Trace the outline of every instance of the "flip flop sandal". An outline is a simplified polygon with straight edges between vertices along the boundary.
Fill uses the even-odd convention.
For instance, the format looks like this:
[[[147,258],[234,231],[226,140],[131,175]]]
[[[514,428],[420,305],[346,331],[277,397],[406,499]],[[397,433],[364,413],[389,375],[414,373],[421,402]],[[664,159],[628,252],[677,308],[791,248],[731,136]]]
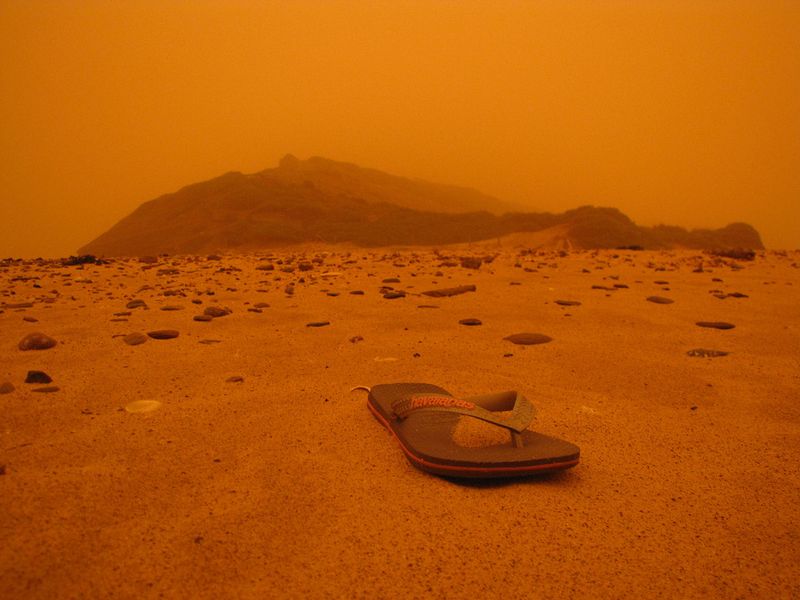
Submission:
[[[434,385],[419,383],[378,384],[371,388],[359,387],[368,391],[368,407],[374,415],[395,437],[412,465],[422,470],[443,476],[481,478],[523,476],[567,469],[579,464],[580,449],[576,446],[565,441],[527,430],[535,412],[533,405],[519,392],[510,391],[461,399],[454,397],[445,390]],[[471,447],[460,446],[453,437],[457,424],[465,415],[507,429],[510,437],[508,443]],[[506,415],[498,414],[503,411],[512,411]]]

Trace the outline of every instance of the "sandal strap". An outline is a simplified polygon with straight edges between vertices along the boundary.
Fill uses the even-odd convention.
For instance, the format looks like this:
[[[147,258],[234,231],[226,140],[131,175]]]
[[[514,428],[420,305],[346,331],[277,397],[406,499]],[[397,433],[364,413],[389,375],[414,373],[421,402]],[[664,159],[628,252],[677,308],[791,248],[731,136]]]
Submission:
[[[532,420],[535,413],[535,408],[522,394],[516,391],[509,391],[483,395],[460,399],[446,394],[421,393],[413,394],[392,404],[392,408],[396,418],[401,420],[415,412],[446,412],[464,415],[488,422],[510,430],[516,443],[518,439],[513,433],[519,434],[526,430]],[[505,418],[499,418],[495,412],[511,410],[511,414]]]

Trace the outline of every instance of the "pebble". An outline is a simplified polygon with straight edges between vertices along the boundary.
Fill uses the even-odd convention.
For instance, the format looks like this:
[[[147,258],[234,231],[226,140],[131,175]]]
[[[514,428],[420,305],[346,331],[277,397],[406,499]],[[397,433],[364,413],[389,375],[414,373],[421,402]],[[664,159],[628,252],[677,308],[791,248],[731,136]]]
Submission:
[[[468,326],[477,326],[482,325],[482,323],[479,319],[475,318],[467,318],[459,320],[459,324],[460,324]]]
[[[49,375],[42,371],[34,370],[29,370],[25,379],[25,383],[34,384],[47,384],[52,382],[52,379]]]
[[[577,301],[567,300],[556,300],[555,303],[561,306],[580,306],[581,302]]]
[[[650,296],[646,298],[647,301],[658,304],[670,304],[674,302],[674,300],[665,297],[657,296]]]
[[[383,299],[393,299],[402,298],[406,296],[406,293],[402,291],[389,291],[383,294]]]
[[[243,383],[244,381],[244,377],[240,376],[231,376],[226,379],[227,384],[228,383]]]
[[[431,297],[448,297],[461,294],[472,291],[472,292],[476,291],[476,286],[472,284],[470,285],[465,285],[452,288],[447,288],[422,292],[422,294]]]
[[[724,351],[709,349],[698,348],[687,351],[687,355],[693,357],[719,357],[726,356],[730,353]]]
[[[18,346],[20,350],[24,351],[33,350],[42,350],[51,348],[56,345],[56,341],[52,338],[40,332],[34,332],[26,336],[20,341]]]
[[[206,345],[216,344],[217,343],[221,343],[221,340],[213,339],[203,339],[198,341],[198,343]]]
[[[331,323],[328,321],[322,321],[318,322],[311,322],[306,324],[307,327],[321,327],[329,325]]]
[[[201,314],[203,315],[195,315],[193,318],[194,321],[203,322],[208,322],[213,320],[212,316],[205,314]]]
[[[255,303],[254,308],[260,309],[267,308],[271,307],[270,306],[270,304],[265,302],[260,302],[256,304]]]
[[[148,336],[154,339],[160,340],[173,339],[179,337],[179,332],[175,330],[156,330],[154,331],[148,332]]]
[[[0,384],[0,394],[8,394],[14,391],[15,389],[14,385],[10,382],[7,381]]]
[[[349,292],[352,295],[363,295],[366,293],[362,290],[353,290]]]
[[[552,338],[546,335],[538,333],[519,333],[510,335],[504,338],[503,339],[519,345],[532,345],[548,343],[552,341]]]
[[[137,332],[133,332],[123,337],[123,341],[128,345],[133,346],[142,344],[147,341],[147,337],[143,333]]]
[[[697,326],[707,328],[713,328],[723,330],[727,330],[735,328],[735,325],[730,323],[724,322],[713,322],[701,321],[696,323]]]
[[[126,304],[126,308],[128,309],[143,308],[147,308],[147,306],[144,300],[138,299],[134,299],[132,300]]]
[[[39,322],[37,321],[39,320],[34,317],[29,316],[25,316],[24,318],[23,316],[23,321],[33,323]]]
[[[223,317],[228,315],[232,312],[230,310],[214,306],[205,307],[204,314],[213,318]]]
[[[177,305],[165,305],[160,308],[160,310],[165,311],[177,311],[184,310],[184,307]]]

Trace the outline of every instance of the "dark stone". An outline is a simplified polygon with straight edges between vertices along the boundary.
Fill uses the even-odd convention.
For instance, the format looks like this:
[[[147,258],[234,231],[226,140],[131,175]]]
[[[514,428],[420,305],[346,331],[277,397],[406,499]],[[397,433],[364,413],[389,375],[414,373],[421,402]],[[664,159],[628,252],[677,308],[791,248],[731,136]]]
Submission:
[[[482,325],[482,323],[479,319],[475,318],[467,318],[459,320],[459,324],[460,324],[468,326],[477,326]]]
[[[387,292],[383,294],[383,298],[386,299],[393,299],[402,298],[406,296],[406,293],[402,291],[387,291]]]
[[[54,347],[58,343],[54,339],[40,332],[34,332],[26,336],[20,341],[18,346],[20,350],[24,351],[33,350],[42,350]]]
[[[349,293],[352,295],[364,295],[364,291],[362,290],[354,290]]]
[[[448,297],[470,292],[476,291],[476,287],[473,283],[469,285],[465,285],[452,288],[447,288],[422,292],[422,294],[431,297]]]
[[[561,306],[580,306],[581,302],[577,301],[567,300],[556,300],[555,303]]]
[[[400,283],[400,279],[395,277],[391,278],[387,278],[382,280],[382,283]]]
[[[0,384],[0,394],[8,394],[14,391],[15,389],[14,385],[10,382],[7,381]]]
[[[198,343],[206,345],[213,345],[211,344],[221,343],[221,340],[213,339],[203,339],[198,341]]]
[[[138,299],[134,299],[132,300],[126,304],[126,308],[128,309],[143,308],[147,308],[147,306],[144,300]]]
[[[479,269],[483,262],[481,258],[473,257],[462,257],[460,263],[462,268],[475,269]]]
[[[184,307],[177,305],[167,305],[161,307],[160,310],[165,311],[177,311],[184,310]]]
[[[313,322],[307,323],[306,327],[321,327],[329,325],[331,323],[328,321],[323,321],[319,322]]]
[[[713,328],[723,330],[727,330],[735,328],[735,325],[730,323],[724,322],[710,322],[702,321],[695,324],[700,327],[709,328]]]
[[[203,314],[201,315],[195,315],[193,318],[194,321],[203,322],[208,322],[213,320],[213,317],[209,315]]]
[[[47,384],[52,382],[52,379],[49,375],[42,371],[34,370],[30,370],[27,374],[25,381],[25,383],[32,384]]]
[[[537,333],[521,333],[509,335],[503,339],[519,345],[532,345],[548,343],[552,341],[552,338],[546,335]]]
[[[245,379],[241,376],[231,376],[226,379],[227,384],[228,383],[243,383]]]
[[[262,309],[265,308],[269,308],[270,306],[271,305],[265,302],[259,302],[254,305],[254,308]]]
[[[139,332],[134,332],[127,335],[122,338],[125,344],[133,346],[142,344],[147,341],[147,336]]]
[[[34,317],[28,316],[24,316],[22,321],[34,323],[39,322],[37,321],[39,320]]]
[[[154,339],[161,340],[173,339],[179,337],[179,332],[175,330],[156,330],[154,331],[148,332],[148,336]]]
[[[670,304],[674,302],[674,300],[665,297],[657,296],[650,296],[646,298],[647,301],[658,304]]]
[[[213,318],[217,318],[227,316],[232,312],[230,310],[214,306],[205,307],[204,314],[209,316]]]

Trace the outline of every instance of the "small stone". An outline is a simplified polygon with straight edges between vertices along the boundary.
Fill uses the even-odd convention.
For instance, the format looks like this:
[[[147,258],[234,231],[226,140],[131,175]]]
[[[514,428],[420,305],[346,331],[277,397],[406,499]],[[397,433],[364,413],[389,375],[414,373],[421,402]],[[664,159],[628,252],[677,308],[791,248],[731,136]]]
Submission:
[[[165,305],[160,308],[160,310],[165,311],[178,311],[183,310],[185,309],[181,306],[177,305]]]
[[[386,278],[382,280],[382,283],[400,283],[400,279],[395,277],[391,277],[393,278]]]
[[[42,350],[51,348],[55,346],[57,342],[52,338],[42,333],[34,332],[26,336],[20,341],[18,346],[20,350],[24,351],[33,350]]]
[[[383,298],[386,299],[395,299],[402,298],[406,296],[405,292],[401,291],[387,291],[387,292],[383,294]]]
[[[364,295],[364,291],[362,290],[353,290],[349,292],[352,295]]]
[[[24,318],[23,316],[23,321],[33,323],[39,322],[37,321],[39,320],[34,317],[29,316],[25,316]]]
[[[15,389],[14,385],[10,382],[7,381],[0,384],[0,394],[8,394],[14,391]]]
[[[52,382],[52,379],[49,375],[42,371],[34,370],[29,370],[25,379],[25,383],[34,384],[47,384]]]
[[[265,302],[259,302],[254,305],[254,308],[261,309],[270,307],[270,304]]]
[[[697,348],[688,351],[687,355],[691,357],[718,357],[727,356],[729,353],[725,351],[721,351],[712,349]]]
[[[148,332],[148,336],[154,339],[161,340],[173,339],[179,337],[179,332],[175,330],[156,330],[154,331]]]
[[[546,335],[538,333],[521,333],[509,335],[503,339],[519,345],[532,345],[543,344],[551,342],[552,338]]]
[[[1,466],[0,464],[0,475],[5,475],[6,473],[6,465],[2,464]]]
[[[557,300],[554,302],[558,305],[563,306],[580,306],[582,302],[570,300]]]
[[[357,335],[352,337],[348,340],[352,343],[356,343],[364,340],[363,336]]]
[[[46,386],[48,387],[36,388],[31,390],[32,392],[43,393],[52,393],[57,392],[61,389],[60,388],[56,386]]]
[[[128,309],[143,308],[147,308],[147,306],[144,300],[138,299],[134,299],[132,300],[126,304],[126,308]]]
[[[646,298],[647,301],[658,304],[670,304],[674,302],[674,300],[665,297],[657,296],[650,296]]]
[[[323,327],[328,325],[331,323],[328,321],[322,321],[318,322],[311,322],[306,324],[307,327]]]
[[[730,323],[724,322],[711,322],[701,321],[696,323],[697,326],[707,328],[713,328],[723,330],[727,330],[735,328],[735,325]]]
[[[231,376],[226,379],[227,384],[228,383],[243,383],[244,381],[244,377],[240,376]]]
[[[467,326],[477,326],[482,325],[482,323],[479,319],[475,318],[467,318],[459,320],[459,324],[461,324]]]
[[[463,257],[460,264],[462,268],[475,269],[479,269],[482,264],[482,259],[475,257]]]
[[[204,314],[213,318],[217,318],[227,316],[232,312],[230,310],[214,306],[205,307]]]
[[[422,294],[431,297],[448,297],[461,294],[472,291],[472,292],[476,291],[476,286],[471,284],[472,285],[465,285],[452,288],[447,288],[422,292]]]
[[[213,320],[213,317],[209,315],[203,314],[201,315],[195,315],[193,318],[194,321],[203,322],[208,322]]]
[[[142,344],[147,341],[147,336],[140,332],[133,332],[123,337],[123,342],[129,345],[133,346]]]
[[[198,341],[198,343],[206,345],[210,345],[214,344],[221,343],[221,340],[213,339],[203,339]]]

